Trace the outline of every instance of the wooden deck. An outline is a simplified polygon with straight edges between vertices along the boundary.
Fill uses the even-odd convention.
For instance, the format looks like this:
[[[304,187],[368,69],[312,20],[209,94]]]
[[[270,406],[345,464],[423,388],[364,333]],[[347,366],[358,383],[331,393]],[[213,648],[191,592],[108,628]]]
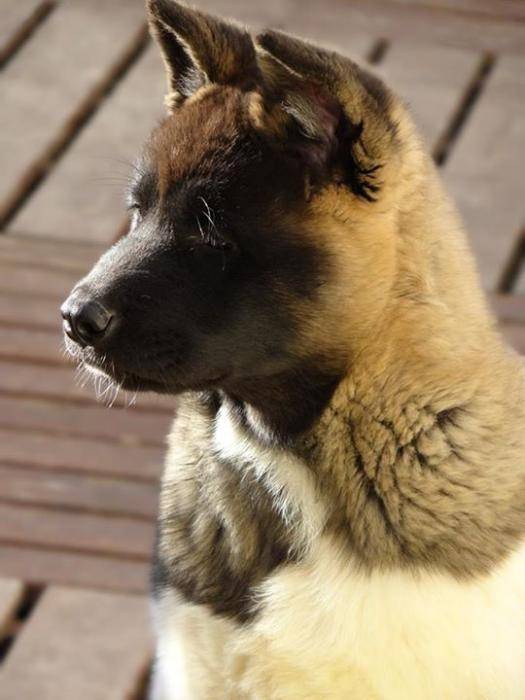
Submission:
[[[62,351],[58,306],[72,285],[125,226],[122,192],[129,165],[144,137],[161,112],[164,80],[159,57],[147,37],[141,0],[2,0],[0,7],[0,153],[0,527],[0,700],[138,700],[142,698],[151,650],[146,596],[157,487],[165,436],[173,408],[171,400],[143,397],[131,408],[121,396],[111,410],[97,402],[92,387],[80,388]],[[269,25],[305,35],[372,63],[406,97],[467,223],[484,284],[510,343],[525,353],[525,206],[522,162],[525,155],[525,4],[517,0],[285,0],[195,0],[199,6],[260,26]]]

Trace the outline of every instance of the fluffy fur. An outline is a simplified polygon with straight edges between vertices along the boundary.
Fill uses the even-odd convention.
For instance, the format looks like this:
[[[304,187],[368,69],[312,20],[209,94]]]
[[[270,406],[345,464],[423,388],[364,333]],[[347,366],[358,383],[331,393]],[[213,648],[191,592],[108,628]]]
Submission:
[[[319,525],[325,518],[325,504],[310,483],[304,483],[287,455],[262,445],[256,449],[251,433],[243,431],[232,417],[223,413],[216,422],[213,439],[228,460],[234,455],[240,466],[256,468],[279,503],[301,508],[301,517],[311,517],[312,530],[299,536],[303,545],[300,560],[269,575],[251,594],[259,612],[250,624],[242,624],[211,614],[205,606],[192,604],[166,587],[159,596],[155,609],[159,642],[156,675],[157,699],[226,698],[389,700],[520,699],[524,697],[525,671],[523,660],[525,645],[525,546],[521,546],[488,573],[464,580],[438,570],[391,568],[368,570],[349,554],[344,537],[320,533]],[[167,472],[179,475],[184,457],[177,448],[168,457]]]
[[[158,641],[153,700],[267,699],[430,700],[525,700],[525,370],[521,359],[504,346],[485,303],[462,228],[404,106],[378,79],[347,59],[273,31],[254,38],[240,28],[167,0],[148,0],[150,22],[168,67],[168,117],[156,128],[145,149],[130,197],[135,214],[131,231],[73,291],[71,308],[79,309],[86,298],[111,311],[111,326],[77,354],[128,387],[180,394],[162,484],[154,573],[154,604]]]

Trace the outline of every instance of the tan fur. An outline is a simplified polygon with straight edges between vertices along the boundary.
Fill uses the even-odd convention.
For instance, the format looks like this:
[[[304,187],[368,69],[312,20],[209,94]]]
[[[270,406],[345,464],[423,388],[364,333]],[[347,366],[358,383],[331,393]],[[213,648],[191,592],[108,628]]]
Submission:
[[[264,90],[250,89],[239,96],[231,85],[202,92],[180,119],[204,118],[204,106],[223,101],[226,129],[239,125],[239,109],[253,128],[279,136],[292,108],[314,129],[316,119],[291,98],[280,107],[266,98],[279,86],[300,93],[301,79],[326,85],[354,122],[364,124],[358,156],[364,166],[379,162],[377,198],[373,203],[353,193],[337,179],[314,192],[302,209],[281,214],[298,235],[330,260],[315,295],[302,299],[282,289],[281,301],[290,307],[298,328],[293,351],[305,363],[316,357],[323,370],[343,373],[332,398],[309,428],[280,445],[257,404],[247,401],[242,417],[225,389],[219,407],[211,411],[200,396],[186,395],[172,435],[161,499],[159,557],[167,572],[159,606],[159,675],[165,675],[167,698],[410,700],[523,700],[525,696],[525,463],[525,374],[522,360],[504,346],[486,305],[461,225],[406,110],[390,92],[382,93],[352,62],[272,31],[259,37],[259,67],[267,79]],[[155,142],[164,184],[188,164],[168,154],[173,132],[166,126]],[[286,404],[286,393],[274,377],[262,377],[269,402]],[[188,676],[186,685],[170,674],[170,658],[180,651]],[[237,78],[227,50],[221,79]],[[219,128],[212,118],[205,132],[215,138]],[[185,602],[172,594],[170,585],[182,592]]]

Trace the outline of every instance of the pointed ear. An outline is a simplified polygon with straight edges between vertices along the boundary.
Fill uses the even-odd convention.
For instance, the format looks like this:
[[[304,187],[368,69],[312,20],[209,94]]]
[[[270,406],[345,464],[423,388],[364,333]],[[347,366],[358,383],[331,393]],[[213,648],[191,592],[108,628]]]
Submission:
[[[337,145],[337,132],[342,114],[341,106],[333,96],[316,83],[305,79],[294,72],[267,52],[259,52],[259,63],[264,80],[264,91],[272,118],[272,123],[286,140],[288,149],[292,148],[308,166],[321,169],[327,164]]]
[[[257,78],[258,70],[252,38],[247,32],[232,23],[226,22],[205,13],[192,9],[172,0],[147,0],[148,17],[151,33],[159,45],[166,65],[169,93],[167,101],[169,106],[174,107],[196,92],[199,88],[208,83],[249,87]]]
[[[369,200],[378,189],[378,183],[374,181],[395,139],[395,125],[391,119],[392,94],[380,79],[362,69],[350,59],[271,29],[256,36],[262,75],[271,92],[281,95],[280,100],[285,110],[294,116],[305,132],[317,140],[317,159],[319,159],[319,145],[323,146],[320,157],[327,158],[336,151],[346,170],[344,175],[354,191]]]

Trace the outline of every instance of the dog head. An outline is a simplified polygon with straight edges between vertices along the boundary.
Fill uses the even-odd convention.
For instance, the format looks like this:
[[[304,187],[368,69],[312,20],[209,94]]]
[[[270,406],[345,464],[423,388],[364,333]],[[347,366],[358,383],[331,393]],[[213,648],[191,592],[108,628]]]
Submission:
[[[346,371],[357,339],[370,332],[386,304],[394,273],[397,181],[402,162],[396,100],[380,81],[349,60],[274,31],[255,38],[239,27],[168,0],[148,0],[150,28],[162,51],[168,75],[167,116],[154,130],[135,169],[129,199],[132,221],[129,233],[114,245],[72,292],[62,308],[68,345],[89,365],[99,369],[127,388],[173,393],[216,387],[242,397],[261,382],[271,385],[274,378],[307,378],[314,370],[318,384],[328,386]]]

